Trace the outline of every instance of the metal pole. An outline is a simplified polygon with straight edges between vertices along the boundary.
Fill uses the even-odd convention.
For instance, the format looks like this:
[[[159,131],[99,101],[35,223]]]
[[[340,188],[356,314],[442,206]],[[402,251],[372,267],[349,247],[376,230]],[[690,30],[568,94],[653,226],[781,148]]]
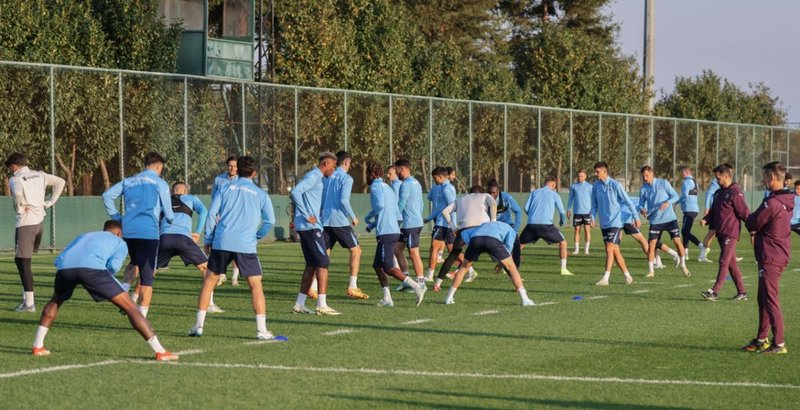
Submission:
[[[541,108],[538,109],[537,128],[537,175],[535,183],[535,186],[538,186],[540,184],[541,176],[541,153],[542,131],[542,112]]]
[[[675,181],[675,177],[677,173],[676,168],[677,164],[676,163],[677,159],[676,155],[677,143],[677,120],[673,120],[673,145],[672,168],[672,178],[673,182]]]
[[[429,164],[430,171],[433,169],[433,130],[433,100],[429,98],[428,102],[429,108]],[[431,186],[434,185],[432,181]]]
[[[786,128],[786,166],[788,167],[790,166],[789,162],[790,154],[790,128]]]
[[[54,69],[51,65],[50,72],[50,119],[50,170],[53,175],[57,174],[55,162],[55,88],[54,75]],[[56,234],[55,230],[56,222],[56,207],[51,207],[50,219],[51,223],[50,228],[50,238],[51,252],[55,249],[56,241]]]
[[[652,164],[654,163],[654,120],[652,117],[650,120],[650,138],[649,142],[650,148],[650,156],[649,163]]]
[[[571,184],[574,178],[573,165],[573,151],[574,141],[573,116],[573,112],[569,112],[569,156],[570,170],[569,175],[570,173],[569,183]]]
[[[394,163],[393,146],[393,97],[389,94],[388,105],[389,133],[389,157],[390,163]]]
[[[654,69],[655,15],[655,0],[645,0],[645,19],[644,42],[644,88],[645,94],[649,93],[650,97],[648,100],[648,109],[652,112],[655,100],[654,94],[652,88],[654,80]]]
[[[774,161],[774,152],[773,147],[774,139],[773,141],[774,135],[774,129],[772,128],[770,128],[770,161]]]
[[[697,176],[699,177],[699,170],[698,172],[700,160],[699,158],[700,154],[700,124],[698,121],[696,124],[696,156],[694,172],[698,174]]]
[[[751,188],[751,202],[752,204],[755,188],[755,179],[754,181],[755,175],[755,149],[756,151],[755,143],[755,139],[756,129],[753,125],[751,135],[751,168],[750,172],[753,177],[750,182]]]
[[[602,161],[602,121],[603,117],[602,114],[599,114],[598,129],[598,161]]]
[[[294,160],[295,186],[298,182],[299,168],[298,152],[299,148],[299,90],[296,88],[294,88],[294,135],[295,139]]]
[[[739,140],[739,128],[740,127],[736,126],[735,135],[735,150],[734,167],[736,172],[734,174],[738,173],[740,171],[738,165]]]
[[[184,77],[183,109],[183,122],[184,144],[184,181],[191,185],[188,174],[188,156],[189,158],[188,149],[188,144],[189,146],[188,137],[188,79]]]
[[[472,125],[473,119],[473,106],[471,102],[468,105],[468,125],[469,147],[469,163],[468,170],[470,177],[470,185],[474,184],[473,177],[473,165],[472,167],[473,159],[473,129]]]
[[[508,117],[508,105],[504,104],[503,136],[503,168],[504,172],[503,181],[503,185],[504,189],[508,189],[508,162],[507,147]]]
[[[344,93],[343,115],[344,121],[344,147],[347,152],[349,145],[348,122],[348,94],[346,90]]]
[[[122,74],[121,71],[118,75],[118,109],[119,129],[120,147],[119,158],[120,174],[121,178],[125,178],[124,161],[124,155],[125,157],[124,148],[124,115],[123,110],[124,106],[123,97],[123,83]],[[124,207],[122,207],[122,211],[124,212]]]
[[[245,100],[246,87],[245,83],[241,83],[241,113],[242,127],[241,131],[242,137],[242,154],[246,155],[247,152],[246,147],[246,98]]]
[[[720,161],[719,160],[719,149],[720,129],[720,125],[716,123],[716,139],[715,143],[716,145],[715,150],[716,154],[715,162],[715,166],[719,165]]]
[[[628,191],[628,187],[630,187],[629,168],[629,158],[630,154],[629,149],[629,121],[630,117],[626,115],[625,130],[625,171],[626,191]]]

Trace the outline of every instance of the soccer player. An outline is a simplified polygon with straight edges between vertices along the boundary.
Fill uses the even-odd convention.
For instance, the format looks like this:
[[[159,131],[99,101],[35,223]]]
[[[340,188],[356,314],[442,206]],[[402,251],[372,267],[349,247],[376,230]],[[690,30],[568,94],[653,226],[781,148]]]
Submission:
[[[592,215],[590,214],[592,185],[586,181],[587,177],[587,172],[583,169],[579,169],[577,176],[577,180],[570,188],[567,206],[567,218],[572,218],[572,224],[575,230],[574,235],[574,250],[573,255],[579,254],[580,232],[582,228],[584,232],[585,243],[584,248],[584,252],[587,256],[589,252],[591,235],[590,231],[592,224]]]
[[[698,186],[692,175],[692,170],[690,166],[685,166],[681,169],[681,173],[683,180],[679,202],[683,216],[683,221],[681,233],[683,240],[684,254],[688,260],[688,245],[691,243],[697,246],[701,255],[705,252],[703,244],[699,240],[691,231],[693,223],[699,212],[699,208],[697,196],[698,192]]]
[[[667,180],[654,177],[653,169],[646,164],[640,171],[643,183],[640,192],[639,206],[641,214],[648,218],[649,222],[648,272],[647,277],[655,277],[654,271],[656,244],[664,231],[668,232],[676,247],[680,258],[679,265],[684,276],[689,277],[690,273],[685,264],[685,254],[676,215],[673,207],[681,198]]]
[[[563,226],[566,216],[562,200],[559,194],[555,191],[556,183],[555,177],[548,176],[543,187],[532,192],[526,202],[524,208],[528,216],[527,224],[520,236],[520,243],[524,245],[531,242],[535,243],[541,238],[548,244],[558,243],[560,262],[560,274],[570,276],[574,275],[567,268],[567,243],[563,235],[553,223],[554,210],[557,209],[560,215],[559,225]]]
[[[273,334],[267,330],[266,319],[266,306],[262,283],[262,269],[257,253],[257,241],[267,235],[275,220],[273,205],[266,191],[257,186],[252,180],[257,174],[254,158],[247,156],[242,156],[237,159],[237,173],[239,177],[213,198],[206,222],[206,234],[205,243],[211,247],[208,263],[208,269],[199,295],[196,322],[188,336],[198,337],[203,335],[205,320],[213,291],[216,286],[219,275],[226,272],[228,266],[232,261],[236,261],[241,271],[241,275],[247,282],[251,290],[252,304],[256,321],[256,340],[269,340],[274,338]]]
[[[222,173],[215,178],[212,187],[211,197],[216,196],[220,191],[238,178],[237,169],[237,165],[238,155],[230,155],[226,161],[226,172]],[[240,271],[236,263],[234,261],[231,282],[231,286],[239,286],[238,280]],[[227,274],[223,274],[219,276],[218,286],[227,281]]]
[[[144,155],[145,170],[134,176],[127,178],[111,187],[102,195],[105,207],[112,220],[122,220],[122,236],[128,247],[131,269],[126,270],[125,282],[133,281],[132,275],[137,269],[140,277],[139,310],[146,318],[152,297],[155,269],[158,253],[160,232],[159,221],[162,216],[171,224],[174,220],[168,184],[160,177],[165,165],[165,159],[155,151]],[[121,216],[114,202],[120,196],[124,197],[125,215]]]
[[[794,208],[793,215],[790,221],[790,226],[792,231],[800,235],[800,180],[794,182]]]
[[[154,352],[156,361],[176,361],[179,357],[165,350],[154,333],[150,324],[144,316],[140,313],[122,285],[114,278],[114,274],[119,270],[128,252],[125,242],[121,239],[122,227],[119,221],[111,220],[105,223],[103,231],[86,233],[78,236],[68,245],[54,261],[57,270],[54,285],[54,294],[43,310],[35,336],[32,351],[33,356],[46,356],[51,354],[44,346],[44,339],[56,318],[62,304],[70,299],[77,285],[82,285],[96,302],[108,300],[125,312],[132,326],[142,335]]]
[[[337,158],[333,153],[325,152],[319,157],[318,165],[304,175],[302,179],[291,191],[290,195],[295,206],[294,224],[300,238],[301,246],[305,260],[305,266],[297,299],[293,309],[293,313],[299,313],[323,315],[338,315],[341,313],[328,306],[326,297],[327,293],[329,257],[325,251],[326,245],[323,235],[323,228],[319,219],[322,203],[322,198],[324,186],[323,179],[332,175],[335,171]],[[309,294],[313,279],[317,279],[318,287],[318,292],[316,312],[305,307],[305,301]]]
[[[401,236],[398,220],[402,218],[399,212],[397,198],[390,186],[383,182],[382,178],[383,172],[382,166],[377,163],[370,163],[367,170],[371,182],[370,189],[370,201],[371,209],[364,219],[367,224],[367,231],[376,230],[377,244],[373,265],[383,291],[383,296],[377,305],[387,307],[393,307],[394,303],[390,293],[388,274],[399,280],[413,289],[416,295],[416,305],[418,306],[422,303],[426,289],[425,284],[411,279],[395,266],[394,261],[395,247]]]
[[[15,308],[15,312],[35,312],[34,287],[33,274],[31,264],[33,254],[37,252],[42,238],[46,209],[52,207],[58,200],[65,186],[65,182],[62,178],[40,171],[33,171],[27,165],[27,160],[21,153],[12,153],[5,162],[6,167],[12,175],[9,182],[16,218],[15,243],[16,252],[14,261],[17,267],[23,289],[21,303]],[[45,200],[46,192],[48,186],[53,188],[50,200]]]
[[[795,202],[794,194],[786,192],[784,184],[786,169],[784,165],[778,162],[772,162],[762,167],[763,175],[762,182],[771,194],[756,211],[747,217],[746,226],[754,238],[754,249],[759,271],[758,290],[759,323],[757,337],[741,349],[745,351],[757,351],[767,354],[788,354],[784,338],[784,324],[779,295],[781,274],[790,261],[791,246],[789,222],[792,216]],[[770,329],[773,335],[772,344],[768,338]]]
[[[442,214],[442,212],[446,207],[454,202],[456,198],[456,190],[448,178],[448,174],[445,168],[441,167],[437,167],[432,170],[432,174],[434,181],[438,187],[436,190],[432,189],[429,198],[432,202],[432,209],[428,217],[424,218],[424,224],[434,220],[434,226],[431,245],[429,268],[425,280],[428,281],[433,281],[433,275],[439,256],[439,251],[446,247],[451,252],[455,236]]]
[[[405,159],[398,159],[395,163],[395,168],[399,177],[402,182],[399,190],[398,205],[398,210],[402,217],[401,237],[395,248],[395,257],[398,262],[398,266],[406,277],[408,273],[408,262],[403,254],[403,249],[407,247],[409,256],[412,262],[418,283],[425,284],[423,261],[420,254],[420,235],[423,224],[422,214],[423,204],[422,189],[421,185],[411,174],[409,161]]]
[[[477,261],[480,254],[487,253],[494,259],[499,261],[507,271],[521,299],[522,306],[531,306],[535,304],[528,296],[516,265],[510,253],[517,238],[516,231],[506,223],[496,221],[484,223],[473,229],[469,229],[461,234],[468,246],[464,256],[465,262],[455,273],[453,283],[446,297],[445,304],[451,305],[455,303],[454,296],[464,277],[470,265]]]
[[[736,245],[739,239],[741,227],[741,221],[745,221],[749,212],[743,195],[737,183],[733,183],[733,167],[728,164],[723,164],[714,168],[714,172],[720,186],[719,190],[715,193],[710,211],[701,222],[701,225],[708,224],[715,232],[720,248],[719,266],[717,278],[713,288],[701,292],[702,297],[715,302],[718,298],[718,294],[725,282],[726,278],[729,272],[737,289],[737,293],[732,300],[747,300],[747,294],[742,278],[742,274],[736,259]]]
[[[620,235],[623,225],[621,208],[626,206],[634,219],[633,226],[640,229],[641,224],[635,206],[619,182],[610,177],[607,162],[601,161],[594,165],[594,172],[597,179],[593,185],[592,194],[592,203],[590,214],[597,216],[604,239],[606,254],[606,262],[604,276],[594,285],[601,286],[608,286],[611,270],[615,262],[623,273],[627,284],[633,283],[633,279],[628,270],[619,248]]]
[[[513,227],[515,232],[519,232],[522,220],[522,210],[514,198],[509,194],[500,190],[499,184],[495,179],[491,179],[487,185],[488,192],[495,200],[497,204],[497,220],[508,224]],[[519,264],[521,253],[520,244],[517,240],[512,251],[512,256],[515,262]],[[499,273],[503,265],[498,263],[495,268],[495,273]]]
[[[711,263],[712,261],[707,258],[710,251],[711,240],[715,237],[715,233],[712,227],[710,226],[707,234],[703,240],[703,251],[699,253],[698,262]],[[719,184],[716,178],[713,178],[706,193],[705,200],[705,205],[704,218],[710,211],[712,206],[714,195],[720,188]]]
[[[340,151],[336,153],[337,161],[337,168],[331,176],[323,180],[322,218],[323,231],[328,255],[337,242],[343,247],[348,249],[350,254],[349,264],[350,270],[349,284],[346,294],[349,298],[366,300],[370,297],[358,287],[357,282],[362,251],[355,233],[353,229],[359,222],[350,204],[350,198],[354,179],[348,174],[351,164],[351,154],[345,151]]]
[[[621,210],[622,219],[624,223],[622,229],[624,233],[630,236],[638,242],[646,258],[649,254],[649,243],[640,230],[633,225],[634,221],[633,217],[631,216],[626,207],[622,207]],[[656,243],[656,255],[654,268],[661,269],[665,268],[661,260],[659,251],[667,252],[679,264],[680,259],[677,253],[659,240]],[[631,201],[634,203],[638,203],[638,197],[631,197]]]

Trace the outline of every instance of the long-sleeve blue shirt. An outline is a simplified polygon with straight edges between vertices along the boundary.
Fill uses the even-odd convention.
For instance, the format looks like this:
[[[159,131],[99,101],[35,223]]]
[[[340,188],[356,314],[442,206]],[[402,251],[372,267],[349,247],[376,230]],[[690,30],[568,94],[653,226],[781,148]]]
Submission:
[[[791,225],[800,224],[800,196],[795,195],[794,200],[794,208],[792,217],[790,223]]]
[[[323,180],[324,176],[322,172],[318,167],[314,167],[313,169],[306,173],[302,179],[291,191],[290,195],[293,201],[295,209],[294,223],[296,231],[304,231],[316,229],[322,229],[320,218],[320,214],[322,205],[322,197],[324,185]],[[311,224],[306,219],[312,216],[317,218],[316,224]]]
[[[432,202],[432,209],[430,215],[425,219],[429,221],[435,220],[435,225],[445,227],[449,226],[447,220],[442,216],[442,212],[446,207],[454,202],[456,198],[456,193],[455,189],[449,180],[445,180],[442,184],[440,184],[434,195],[432,190],[429,196]]]
[[[589,213],[597,216],[602,229],[615,228],[622,228],[624,223],[622,218],[621,207],[627,207],[634,220],[639,220],[638,213],[636,207],[622,187],[619,182],[609,177],[604,181],[599,179],[593,184],[592,197],[592,207]]]
[[[522,219],[522,210],[514,198],[506,192],[500,192],[497,203],[497,221],[503,222],[513,226],[514,230],[518,231],[521,225]],[[513,215],[513,222],[512,219],[512,213]]]
[[[263,238],[274,224],[275,220],[273,205],[266,191],[254,184],[250,178],[240,178],[231,183],[216,196],[212,200],[206,223],[206,236],[205,243],[211,245],[213,249],[239,253],[252,254],[257,253],[257,240]]]
[[[172,223],[168,222],[165,218],[161,220],[160,229],[160,234],[179,234],[191,237],[192,229],[192,216],[180,211],[173,207],[174,219]],[[188,208],[197,213],[198,217],[194,233],[202,234],[208,213],[208,209],[197,196],[186,194],[180,196],[180,201]]]
[[[568,198],[567,209],[571,209],[573,214],[578,215],[582,215],[589,214],[591,210],[591,202],[592,184],[585,181],[583,182],[577,182],[572,185],[570,189]]]
[[[391,187],[393,190],[396,196],[399,197],[399,192],[402,182],[399,178],[397,178],[391,181]]]
[[[422,212],[423,210],[423,202],[422,189],[421,184],[412,176],[403,180],[399,190],[398,209],[402,216],[403,228],[407,229],[421,227],[423,226]]]
[[[350,201],[353,183],[353,179],[341,166],[329,177],[323,179],[323,195],[321,217],[323,226],[336,227],[344,227],[349,226],[351,222],[356,216],[351,206]]]
[[[104,231],[97,231],[82,234],[71,241],[55,260],[54,264],[57,270],[83,268],[101,270],[108,270],[112,275],[118,272],[127,256],[128,250],[125,242],[114,234]]]
[[[698,187],[694,179],[691,176],[684,178],[682,186],[679,203],[680,202],[682,212],[699,212],[697,192]]]
[[[401,218],[398,207],[398,201],[391,187],[380,178],[375,178],[370,185],[370,198],[371,210],[364,218],[369,230],[375,229],[376,236],[380,236],[390,234],[399,234],[400,230],[398,222]]]
[[[546,186],[532,192],[526,202],[525,209],[528,215],[528,219],[527,224],[542,224],[546,225],[553,224],[553,219],[554,211],[557,209],[560,215],[560,225],[563,225],[566,218],[564,207],[560,195],[552,189]]]
[[[678,220],[673,207],[681,198],[668,181],[658,178],[654,178],[652,184],[644,183],[640,191],[639,208],[645,210],[650,224],[662,224]],[[662,210],[660,208],[665,201],[670,205]]]
[[[705,201],[705,210],[710,211],[713,201],[714,195],[720,188],[717,178],[713,178],[706,192]]]
[[[212,187],[211,196],[213,197],[217,195],[222,189],[226,187],[232,182],[238,179],[238,175],[231,176],[226,172],[215,177]]]
[[[138,174],[125,179],[111,187],[102,195],[104,204],[108,214],[113,219],[122,221],[124,238],[158,240],[160,235],[159,228],[159,221],[163,211],[163,217],[171,222],[175,219],[172,210],[168,184],[152,170],[145,170]],[[121,196],[124,197],[125,213],[122,217],[117,210],[114,201]]]
[[[498,221],[494,221],[484,223],[475,228],[462,231],[461,236],[467,245],[474,237],[492,237],[502,242],[510,254],[512,251],[517,237],[516,232],[509,224]]]

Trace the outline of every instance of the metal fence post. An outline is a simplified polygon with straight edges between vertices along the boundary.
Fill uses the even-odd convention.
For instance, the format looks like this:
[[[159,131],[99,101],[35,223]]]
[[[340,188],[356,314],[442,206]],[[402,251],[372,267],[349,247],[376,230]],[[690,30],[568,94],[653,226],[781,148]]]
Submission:
[[[603,118],[602,114],[599,114],[598,127],[598,161],[602,161],[602,122]]]
[[[188,139],[188,79],[184,77],[183,109],[183,122],[184,144],[184,181],[191,185],[191,181],[189,181],[188,169],[189,169],[188,165],[189,159],[188,148],[189,144]]]
[[[629,123],[630,117],[626,115],[625,120],[625,170],[626,192],[630,186],[629,161],[629,154],[630,156],[629,147]]]
[[[388,104],[389,138],[389,158],[390,164],[394,164],[393,140],[393,99],[392,95],[389,95],[388,100]]]
[[[243,81],[241,84],[241,117],[242,125],[241,129],[242,139],[242,154],[245,155],[247,154],[246,133],[246,100],[245,96],[246,90],[246,86]]]
[[[507,135],[508,129],[508,107],[506,103],[503,106],[504,111],[503,128],[503,170],[504,174],[503,179],[503,187],[508,190],[508,157],[507,153],[508,143]]]
[[[347,151],[349,146],[349,142],[348,119],[348,92],[344,91],[343,113],[344,143],[345,150]]]
[[[299,161],[298,157],[299,143],[299,92],[298,88],[294,88],[294,138],[295,142],[294,157],[294,174],[295,186],[298,182],[299,170]]]
[[[54,71],[54,67],[51,66],[49,71],[50,77],[50,108],[49,106],[50,114],[50,170],[53,175],[57,175],[55,156],[55,92]],[[56,223],[56,207],[51,207],[50,218],[51,223],[50,228],[50,238],[51,252],[53,252],[56,246],[56,233],[55,229]]]
[[[469,147],[469,163],[468,170],[470,177],[470,185],[474,184],[473,183],[473,165],[472,167],[473,159],[473,129],[472,125],[473,119],[473,107],[472,102],[468,102],[468,125]]]
[[[699,178],[700,150],[700,123],[696,122],[696,145],[695,166],[694,171],[697,175]]]
[[[538,109],[537,128],[537,174],[535,184],[536,187],[540,184],[541,176],[541,153],[542,131],[542,112],[541,108]]]
[[[569,116],[569,152],[570,172],[569,184],[573,181],[574,176],[573,169],[573,161],[574,163],[573,157],[574,135],[573,120],[573,116],[574,116],[572,111],[570,111]]]
[[[433,168],[433,163],[434,159],[433,152],[433,138],[434,140],[433,131],[433,116],[434,118],[433,109],[433,99],[428,99],[429,118],[428,122],[429,134],[429,167],[431,171]],[[434,184],[431,182],[431,186]]]
[[[650,129],[649,127],[650,135],[649,143],[650,151],[650,156],[649,163],[652,164],[654,163],[654,136],[655,138],[654,131],[654,120],[651,116],[650,121]]]
[[[673,145],[672,168],[672,173],[671,177],[673,182],[673,186],[676,179],[676,164],[677,158],[676,154],[677,146],[677,120],[673,120]]]
[[[737,124],[735,132],[735,154],[734,163],[735,173],[733,174],[739,173],[740,171],[738,164],[739,142],[739,127]]]

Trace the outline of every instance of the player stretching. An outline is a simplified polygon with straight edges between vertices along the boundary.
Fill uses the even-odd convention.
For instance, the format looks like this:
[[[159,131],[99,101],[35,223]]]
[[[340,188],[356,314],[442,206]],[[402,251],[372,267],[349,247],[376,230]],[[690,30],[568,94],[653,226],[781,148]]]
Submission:
[[[43,232],[46,209],[52,207],[58,200],[63,190],[65,182],[62,178],[39,171],[33,171],[28,168],[26,159],[21,153],[12,153],[5,162],[6,167],[12,175],[9,181],[16,219],[15,244],[16,252],[14,260],[23,286],[22,301],[14,310],[18,312],[35,312],[34,287],[33,273],[31,265],[33,253],[38,252]],[[47,186],[53,187],[51,199],[45,200]]]
[[[370,163],[367,170],[371,182],[370,189],[370,197],[371,211],[364,217],[368,232],[376,230],[377,244],[373,265],[383,291],[383,298],[378,302],[379,306],[394,307],[389,285],[388,274],[403,282],[414,290],[416,294],[416,305],[418,306],[422,303],[426,289],[425,284],[411,279],[395,266],[394,261],[395,247],[401,236],[398,221],[402,218],[399,212],[397,199],[392,188],[382,181],[383,170],[381,165],[377,163]]]
[[[267,193],[253,183],[252,178],[256,177],[255,160],[248,156],[242,156],[237,161],[237,173],[239,178],[233,181],[212,200],[206,223],[206,244],[211,246],[207,271],[199,296],[196,323],[188,335],[198,337],[203,335],[204,324],[213,291],[216,286],[219,275],[226,272],[228,265],[235,260],[241,271],[241,276],[246,280],[251,290],[252,304],[255,315],[257,332],[256,340],[270,340],[275,336],[267,330],[266,319],[266,306],[262,283],[262,269],[257,253],[257,241],[267,235],[275,220],[273,205]]]
[[[602,161],[595,164],[594,171],[597,181],[593,184],[592,197],[592,203],[590,214],[597,216],[605,242],[606,262],[604,275],[595,285],[600,286],[608,286],[611,270],[615,262],[623,273],[627,284],[633,283],[633,279],[628,270],[619,248],[620,238],[620,232],[623,226],[621,207],[627,207],[634,219],[633,226],[640,229],[641,224],[635,206],[632,202],[620,183],[610,177],[607,163]]]
[[[230,155],[226,161],[226,172],[223,173],[215,177],[212,187],[211,195],[212,199],[224,188],[228,186],[232,182],[238,179],[237,168],[238,155]],[[233,264],[233,270],[231,280],[231,286],[238,286],[239,269],[235,261]],[[218,285],[220,285],[227,281],[227,274],[223,274],[219,276]],[[213,302],[211,306],[215,306]]]
[[[643,183],[640,192],[639,206],[641,214],[648,218],[649,222],[648,272],[647,277],[655,277],[654,272],[656,245],[664,231],[668,232],[676,247],[679,258],[679,266],[684,276],[688,277],[691,275],[685,264],[685,254],[676,215],[673,206],[679,201],[680,197],[671,185],[665,179],[655,178],[651,167],[646,165],[640,171]]]
[[[78,236],[68,245],[54,261],[57,270],[54,285],[54,294],[43,310],[33,345],[32,352],[33,356],[46,356],[51,354],[44,346],[44,340],[57,315],[62,304],[70,299],[76,286],[81,284],[96,302],[108,300],[125,312],[132,326],[143,336],[154,352],[156,361],[177,361],[178,357],[163,348],[147,320],[139,311],[121,284],[114,278],[114,274],[119,270],[128,252],[125,242],[121,239],[122,227],[118,221],[110,220],[105,223],[103,231],[86,233]]]
[[[587,175],[583,168],[578,171],[577,181],[571,187],[569,193],[567,207],[567,219],[572,218],[572,224],[575,230],[574,235],[574,250],[573,255],[579,254],[580,232],[582,228],[585,240],[584,252],[587,256],[589,254],[591,235],[590,231],[592,224],[592,215],[590,214],[592,185],[586,181]]]
[[[404,248],[408,248],[408,254],[412,262],[418,283],[425,284],[423,263],[420,253],[420,235],[423,225],[422,214],[423,204],[422,189],[421,185],[411,174],[409,161],[405,159],[400,159],[395,162],[395,168],[399,177],[402,181],[399,191],[398,204],[398,210],[402,217],[401,237],[394,250],[398,265],[404,275],[408,277],[408,262],[403,253]]]
[[[532,192],[529,197],[524,207],[528,215],[528,222],[520,236],[520,241],[522,245],[542,239],[548,244],[558,243],[560,262],[560,274],[570,276],[574,275],[567,268],[567,243],[563,235],[553,223],[554,210],[557,209],[560,215],[560,226],[563,226],[566,216],[560,195],[555,191],[556,181],[555,177],[548,176],[543,187]]]
[[[623,232],[631,237],[638,242],[646,258],[649,254],[649,245],[648,241],[641,232],[639,228],[633,227],[634,220],[628,211],[626,207],[622,207],[621,212],[623,223]],[[654,269],[664,269],[665,267],[661,260],[659,251],[667,252],[679,264],[680,259],[677,253],[659,240],[656,240],[656,252]],[[639,197],[631,197],[632,203],[638,203]]]
[[[707,234],[703,240],[703,251],[699,253],[698,262],[711,263],[712,261],[707,258],[710,251],[711,240],[716,236],[712,226],[710,226]],[[716,178],[713,178],[706,192],[705,199],[705,206],[704,217],[709,213],[712,207],[714,195],[720,188],[719,184]]]
[[[426,277],[426,281],[433,281],[433,275],[439,256],[439,252],[446,246],[448,251],[452,251],[452,247],[455,237],[446,220],[441,214],[445,207],[453,203],[456,198],[456,192],[454,187],[448,178],[448,174],[446,169],[442,167],[435,167],[432,172],[433,180],[438,186],[436,190],[432,189],[429,198],[432,202],[432,210],[428,217],[424,218],[424,223],[434,221],[434,226],[431,245],[429,268]]]
[[[477,260],[480,254],[487,253],[495,260],[499,261],[507,271],[521,299],[522,306],[533,306],[534,302],[528,297],[518,270],[510,253],[517,238],[516,232],[508,224],[497,221],[483,223],[475,229],[468,230],[461,235],[468,245],[465,255],[465,263],[456,271],[452,285],[448,292],[445,303],[450,305],[455,303],[454,296],[464,277],[470,265]]]
[[[700,292],[704,298],[714,301],[718,300],[718,294],[729,273],[732,278],[737,289],[737,293],[732,300],[747,300],[747,295],[742,278],[742,274],[736,259],[736,245],[739,239],[741,227],[740,221],[745,221],[749,212],[744,197],[738,185],[733,182],[733,167],[728,164],[722,164],[713,169],[720,188],[714,195],[711,211],[701,220],[701,225],[708,224],[715,232],[720,248],[719,267],[716,282],[712,289]]]
[[[692,176],[692,171],[691,167],[686,166],[681,169],[681,173],[683,178],[682,187],[679,201],[683,217],[681,234],[683,239],[684,255],[688,260],[688,246],[690,242],[699,248],[699,254],[703,255],[705,251],[703,243],[691,232],[692,226],[699,212],[698,199],[697,200],[698,187],[696,182]]]
[[[353,179],[348,173],[351,163],[351,155],[345,151],[340,151],[336,154],[338,167],[330,177],[324,179],[323,195],[321,217],[328,255],[337,242],[343,247],[348,249],[350,254],[349,265],[350,269],[349,284],[346,295],[354,299],[368,299],[369,297],[358,287],[357,282],[362,251],[357,238],[353,229],[359,222],[350,204],[350,199],[353,183]]]
[[[335,172],[337,158],[333,153],[325,152],[319,158],[319,164],[304,175],[303,179],[292,189],[290,194],[295,208],[294,224],[300,238],[302,251],[305,259],[305,266],[297,299],[293,309],[293,313],[300,313],[324,315],[339,315],[340,313],[328,306],[326,296],[327,292],[329,257],[325,251],[326,245],[323,235],[323,228],[319,219],[321,210],[323,190],[323,178],[331,176]],[[305,307],[305,302],[315,278],[318,283],[318,294],[316,312]]]
[[[135,176],[127,178],[111,187],[102,195],[106,210],[112,219],[122,221],[122,236],[128,247],[131,269],[126,270],[125,281],[131,283],[137,269],[140,279],[139,310],[146,318],[152,297],[155,267],[157,260],[159,244],[159,221],[162,216],[170,223],[174,222],[168,185],[160,176],[165,164],[164,158],[156,152],[150,152],[144,156],[145,170]],[[121,196],[124,197],[125,215],[121,216],[117,209],[114,201]]]
[[[754,249],[759,271],[758,292],[759,323],[757,337],[741,349],[745,351],[757,351],[767,354],[787,354],[784,337],[784,323],[779,294],[781,276],[790,259],[791,251],[790,229],[789,224],[795,204],[794,195],[784,189],[785,166],[778,162],[773,162],[762,167],[763,177],[762,182],[771,194],[753,214],[749,215],[746,221],[746,227],[754,237]],[[773,335],[772,344],[768,338],[770,329]]]
[[[515,232],[519,232],[522,220],[522,210],[514,198],[506,192],[501,191],[498,183],[494,178],[487,183],[488,192],[495,200],[497,204],[497,221],[506,223],[513,227]],[[521,252],[519,240],[517,240],[512,251],[512,256],[518,265],[521,256]],[[495,273],[499,273],[503,265],[498,263],[495,268]]]

